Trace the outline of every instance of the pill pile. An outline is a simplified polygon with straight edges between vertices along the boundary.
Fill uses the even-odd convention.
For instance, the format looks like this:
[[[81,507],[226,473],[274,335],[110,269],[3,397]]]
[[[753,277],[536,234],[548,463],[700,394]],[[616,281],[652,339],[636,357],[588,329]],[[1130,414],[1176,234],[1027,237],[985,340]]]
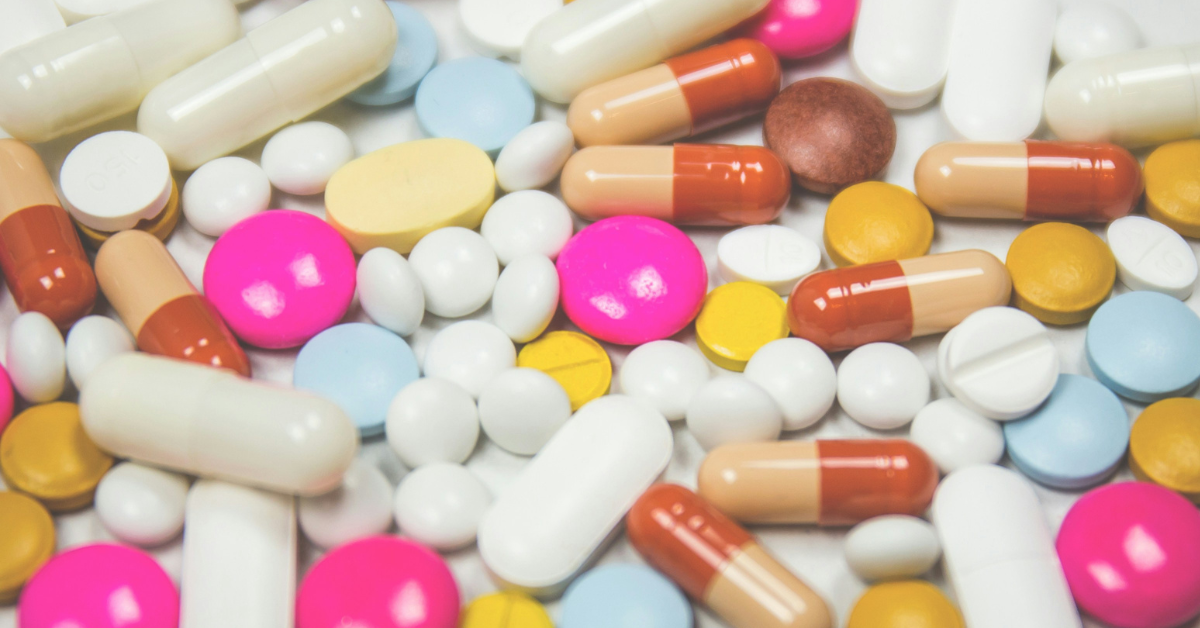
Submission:
[[[1200,206],[1200,49],[1145,28],[1174,19],[1184,32],[1200,18],[1191,0],[1164,0],[1158,8],[1100,0],[616,0],[0,0],[0,258],[4,355],[0,376],[0,628],[1195,628],[1200,622],[1200,320],[1194,303]]]

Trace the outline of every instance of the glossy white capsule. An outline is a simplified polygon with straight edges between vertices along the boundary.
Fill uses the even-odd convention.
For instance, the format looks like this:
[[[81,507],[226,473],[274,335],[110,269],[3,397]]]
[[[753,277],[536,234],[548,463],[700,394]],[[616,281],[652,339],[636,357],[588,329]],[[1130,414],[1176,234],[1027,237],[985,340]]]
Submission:
[[[927,104],[937,96],[943,85],[950,62],[949,48],[950,26],[955,0],[861,0],[851,41],[850,58],[853,67],[865,85],[892,109],[913,109]]]
[[[0,15],[5,16],[0,22],[0,53],[16,47],[62,29],[66,27],[64,20],[53,0],[0,0]]]

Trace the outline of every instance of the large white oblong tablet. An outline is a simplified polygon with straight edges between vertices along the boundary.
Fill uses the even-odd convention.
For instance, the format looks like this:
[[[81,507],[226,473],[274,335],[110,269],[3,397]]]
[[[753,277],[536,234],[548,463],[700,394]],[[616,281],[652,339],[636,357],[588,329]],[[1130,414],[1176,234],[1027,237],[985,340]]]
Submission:
[[[579,410],[554,436],[499,496],[482,520],[478,533],[478,545],[483,561],[492,574],[505,585],[539,595],[556,595],[587,565],[600,547],[612,536],[633,502],[653,483],[669,462],[673,448],[672,430],[660,413],[647,403],[624,395],[610,395],[594,400]]]
[[[949,67],[942,99],[942,110],[953,131],[965,139],[979,141],[1012,141],[1023,140],[1033,134],[1039,126],[1053,43],[1057,4],[1046,0],[1012,0],[1008,2],[989,0],[959,0],[952,23]]]
[[[763,285],[782,295],[787,295],[801,278],[817,269],[821,261],[821,253],[815,242],[791,228],[779,225],[754,225],[740,228],[724,235],[718,243],[718,272],[725,282],[746,281]]]
[[[473,46],[483,53],[492,56],[504,56],[519,60],[521,48],[528,34],[538,22],[563,6],[563,0],[459,0],[459,16],[464,30]]]
[[[861,0],[850,45],[850,58],[852,65],[865,85],[892,109],[914,109],[931,102],[941,90],[949,65],[950,25],[956,0]]]
[[[1159,292],[1184,300],[1191,296],[1197,277],[1197,257],[1187,242],[1177,232],[1163,224],[1143,216],[1126,216],[1111,223],[1107,230],[1107,240],[1116,260],[1119,280],[1132,290],[1145,290]]]
[[[955,471],[941,481],[932,503],[932,519],[941,541],[947,579],[953,587],[967,625],[973,628],[1078,628],[1082,625],[1057,556],[1052,535],[1033,488],[1015,472],[994,465],[978,465]]]

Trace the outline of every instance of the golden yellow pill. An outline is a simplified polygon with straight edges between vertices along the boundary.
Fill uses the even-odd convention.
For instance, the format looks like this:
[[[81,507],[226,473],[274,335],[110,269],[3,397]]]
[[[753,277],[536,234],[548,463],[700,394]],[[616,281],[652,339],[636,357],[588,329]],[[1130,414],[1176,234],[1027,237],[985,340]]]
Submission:
[[[938,588],[927,582],[916,580],[883,583],[871,587],[859,598],[850,614],[846,628],[963,628],[965,624],[960,612]]]
[[[779,295],[765,286],[748,282],[735,282],[720,286],[709,293],[695,322],[697,342],[702,353],[718,367],[742,373],[749,360],[760,347],[772,341],[787,337],[789,333],[785,303]]]
[[[53,555],[55,548],[55,531],[52,518],[46,508],[30,497],[11,491],[2,491],[0,495],[0,605],[13,602],[24,583]]]
[[[911,192],[899,186],[876,181],[870,181],[850,186],[834,197],[827,210],[824,226],[824,243],[830,257],[838,267],[918,257],[928,254],[934,234],[933,220],[927,207]]]
[[[1007,255],[1006,265],[1012,278],[1015,305],[1046,323],[1064,325],[1086,321],[1111,293],[1116,275],[1116,263],[1112,253],[1104,241],[1083,227],[1064,223],[1044,223],[1026,229],[1012,242]]]
[[[1189,140],[1169,143],[1161,146],[1150,154],[1144,166],[1144,176],[1146,187],[1146,210],[1151,217],[1169,226],[1182,235],[1195,238],[1200,236],[1200,140]]]
[[[465,611],[459,628],[554,628],[553,623],[542,605],[531,597],[519,592],[508,591],[494,593],[480,597],[469,604]]]
[[[1200,503],[1200,400],[1193,398],[1173,398],[1160,401],[1147,407],[1133,424],[1130,437],[1130,468],[1138,479],[1155,483],[1180,493],[1192,501]]]
[[[569,397],[573,412],[590,401],[606,394],[611,386],[612,368],[610,359],[603,347],[590,337],[574,331],[556,331],[551,332],[524,346],[518,355],[517,366],[537,369],[549,375],[562,385]]]
[[[90,504],[97,484],[113,464],[113,458],[99,449],[83,430],[78,405],[66,402],[56,402],[29,408],[13,419],[0,437],[0,473],[9,488],[26,493],[42,502],[49,509],[56,512],[71,510]]]

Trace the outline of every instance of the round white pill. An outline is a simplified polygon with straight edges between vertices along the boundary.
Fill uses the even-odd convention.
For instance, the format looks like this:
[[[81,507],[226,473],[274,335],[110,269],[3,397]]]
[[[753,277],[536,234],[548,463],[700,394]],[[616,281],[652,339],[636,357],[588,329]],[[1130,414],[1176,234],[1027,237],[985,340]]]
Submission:
[[[528,368],[515,368],[500,373],[483,388],[478,401],[479,419],[484,432],[495,443],[506,450],[519,455],[534,455],[571,416],[570,400],[565,390],[556,380],[539,370]]]
[[[466,316],[481,308],[492,296],[499,273],[499,265],[493,249],[479,233],[462,227],[444,227],[425,235],[411,251],[408,260],[423,289],[427,311],[437,316],[455,318]]]
[[[473,397],[477,398],[485,385],[500,372],[515,367],[516,349],[509,337],[495,325],[474,320],[455,323],[441,330],[433,337],[425,351],[423,371],[427,377],[440,377],[458,384]]]
[[[1134,21],[1127,13],[1105,2],[1079,2],[1065,9],[1057,19],[1054,41],[1054,52],[1063,64],[1139,49],[1144,45],[1140,31]]]
[[[469,457],[478,439],[479,423],[475,401],[467,391],[453,382],[435,377],[426,377],[413,382],[401,389],[389,406],[385,427],[388,443],[404,464],[411,468],[435,462],[463,462]]]
[[[474,541],[479,523],[492,501],[491,493],[475,474],[462,465],[447,463],[436,463],[414,470],[404,477],[395,494],[394,513],[401,532],[417,541],[442,551],[458,549],[470,544]]]
[[[337,170],[355,158],[354,146],[346,133],[337,127],[327,123],[314,121],[291,125],[276,133],[265,145],[261,158],[262,166],[273,186],[286,193],[298,195],[311,195],[323,192],[330,179]]]
[[[500,263],[506,265],[519,258],[532,254],[539,254],[554,260],[573,234],[573,221],[569,210],[563,202],[551,194],[538,190],[526,190],[508,194],[496,201],[484,216],[481,226],[481,234],[491,245]]]
[[[409,336],[418,330],[425,314],[425,295],[419,279],[408,261],[402,255],[388,248],[374,248],[364,254],[359,262],[356,275],[358,296],[362,308],[374,322],[402,336]]]
[[[734,230],[721,238],[717,248],[718,270],[720,276],[725,282],[745,281],[764,285],[782,295],[787,295],[801,278],[817,269],[821,260],[820,250],[814,242],[793,229],[778,225],[753,225]]]
[[[166,154],[154,141],[143,135],[127,131],[112,131],[95,135],[76,146],[67,156],[61,169],[59,181],[67,209],[80,224],[100,232],[113,232],[134,228],[140,221],[154,218],[167,206],[172,190],[171,170]]]
[[[14,387],[19,395],[30,403],[46,403],[56,400],[63,392],[66,376],[65,346],[61,333],[48,317],[38,312],[27,312],[18,316],[10,327],[6,350],[6,366]]]
[[[691,399],[686,412],[687,427],[703,448],[709,450],[728,443],[773,441],[779,438],[782,427],[782,414],[772,398],[765,390],[742,375],[727,374],[719,376],[706,382]]]
[[[345,473],[341,487],[323,495],[299,498],[298,503],[298,520],[301,531],[316,545],[326,550],[354,540],[387,532],[392,523],[393,514],[389,504],[392,493],[392,487],[380,469],[373,464],[361,459],[355,459]]]
[[[183,528],[189,481],[186,476],[131,462],[122,462],[107,472],[97,486],[94,501],[96,515],[106,530],[119,540],[143,547],[158,546],[176,537]]]
[[[631,351],[622,364],[618,376],[622,393],[648,402],[670,421],[684,420],[691,400],[710,378],[710,371],[706,361],[698,351],[679,342],[668,340],[660,340],[644,344]]]
[[[72,326],[66,338],[65,347],[65,358],[67,371],[76,388],[81,389],[88,376],[107,359],[119,354],[135,351],[134,339],[122,324],[108,317],[97,315],[91,315],[81,319]]]
[[[837,399],[841,406],[852,419],[869,428],[885,430],[898,428],[910,422],[921,408],[928,403],[930,395],[930,379],[923,365],[913,352],[899,345],[888,343],[872,343],[857,348],[844,358],[837,372]]]
[[[1119,280],[1132,290],[1155,291],[1184,300],[1191,296],[1197,277],[1197,259],[1189,244],[1177,232],[1163,224],[1143,216],[1126,216],[1111,223],[1107,230],[1107,240],[1116,260]]]
[[[182,197],[182,209],[188,223],[200,233],[216,238],[242,220],[268,209],[271,199],[271,184],[262,168],[250,161],[239,157],[224,157],[206,163],[198,168],[188,179],[184,186]]]
[[[813,425],[828,412],[837,396],[837,374],[832,362],[826,353],[810,341],[798,338],[783,338],[771,342],[759,348],[748,362],[744,371],[745,376],[768,392],[782,411],[783,417],[783,430],[788,431],[802,429]]]
[[[555,264],[546,257],[539,255],[530,255],[514,261],[506,267],[497,280],[492,300],[492,312],[496,325],[507,334],[514,342],[525,343],[537,338],[551,322],[557,308],[560,286]]]
[[[500,152],[495,164],[497,181],[501,188],[507,192],[543,188],[558,177],[565,163],[574,150],[574,135],[566,124],[556,121],[541,121],[528,126],[511,139]],[[482,0],[493,4],[497,0]]]
[[[563,0],[459,0],[460,22],[472,45],[485,55],[494,56],[506,56],[513,59],[518,59],[525,40],[530,31],[538,22],[563,6]]]
[[[1036,409],[1050,395],[1057,381],[1060,369],[1059,357],[1044,325],[1033,316],[1019,309],[1003,306],[986,308],[971,314],[945,336],[939,346],[937,366],[939,378],[949,391],[967,407],[986,417],[997,420],[1009,420],[1023,417]]]
[[[935,528],[923,519],[906,515],[885,515],[869,519],[853,527],[845,537],[844,552],[847,563],[853,572],[865,581],[914,578],[931,570],[937,562],[942,552]]]
[[[978,464],[994,464],[999,462],[1005,450],[1005,441],[1002,428],[999,424],[972,411],[956,399],[948,398],[934,401],[918,412],[911,425],[910,439],[926,452],[945,475],[961,468]]]

